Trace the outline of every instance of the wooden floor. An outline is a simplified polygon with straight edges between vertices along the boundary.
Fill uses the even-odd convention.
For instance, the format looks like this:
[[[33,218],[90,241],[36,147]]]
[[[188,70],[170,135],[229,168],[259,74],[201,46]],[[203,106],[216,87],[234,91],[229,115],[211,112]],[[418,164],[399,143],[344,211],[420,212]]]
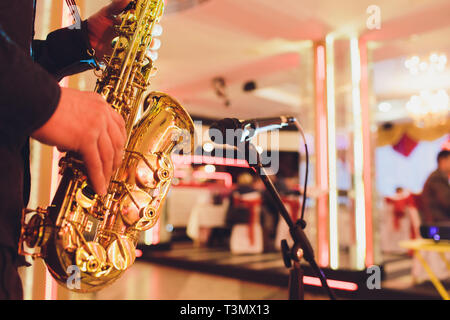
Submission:
[[[286,288],[266,285],[249,282],[191,271],[138,261],[113,285],[95,294],[81,295],[73,294],[71,299],[124,300],[287,300],[288,296],[288,292]],[[304,299],[311,300],[324,299],[325,297],[318,295],[314,295],[307,293]]]

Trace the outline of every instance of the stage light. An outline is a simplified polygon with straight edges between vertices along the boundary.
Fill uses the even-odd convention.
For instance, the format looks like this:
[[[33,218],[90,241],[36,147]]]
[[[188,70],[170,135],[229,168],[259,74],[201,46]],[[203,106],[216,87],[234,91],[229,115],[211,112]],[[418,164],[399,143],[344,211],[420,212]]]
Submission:
[[[208,165],[205,165],[204,170],[207,173],[212,173],[216,171],[216,169],[215,165],[210,164],[206,164]]]

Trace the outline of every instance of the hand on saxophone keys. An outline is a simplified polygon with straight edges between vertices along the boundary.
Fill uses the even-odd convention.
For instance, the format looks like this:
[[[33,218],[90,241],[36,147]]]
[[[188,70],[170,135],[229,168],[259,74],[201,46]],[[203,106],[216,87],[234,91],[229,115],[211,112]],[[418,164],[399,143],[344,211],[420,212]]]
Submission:
[[[108,55],[112,52],[111,43],[116,36],[114,29],[114,25],[120,24],[120,20],[117,15],[121,13],[128,5],[132,1],[128,0],[113,0],[110,4],[104,7],[99,11],[90,17],[88,19],[88,35],[90,43],[95,52],[95,56],[100,61],[104,55]],[[157,50],[161,47],[161,41],[157,38],[162,35],[163,29],[161,25],[157,23],[153,28],[152,33],[153,38],[149,48],[149,53],[148,55],[152,57],[152,61],[156,60],[158,56]]]
[[[127,136],[123,118],[109,106],[99,94],[92,92],[84,92],[67,88],[61,88],[61,95],[59,103],[52,117],[40,128],[33,132],[32,137],[41,142],[49,145],[56,146],[60,149],[79,153],[82,157],[87,170],[88,177],[96,194],[105,195],[112,173],[120,166],[123,156]]]

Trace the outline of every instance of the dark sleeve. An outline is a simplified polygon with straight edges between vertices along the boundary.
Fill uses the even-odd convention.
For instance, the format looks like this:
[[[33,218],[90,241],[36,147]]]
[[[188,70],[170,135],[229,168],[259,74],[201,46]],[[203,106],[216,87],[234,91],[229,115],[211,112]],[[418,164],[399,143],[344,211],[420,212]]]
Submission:
[[[87,21],[82,21],[79,28],[74,26],[57,30],[49,34],[45,40],[34,40],[32,45],[33,49],[33,59],[57,79],[58,81],[67,76],[82,72],[97,66],[93,55],[93,51],[90,45],[88,37]]]
[[[14,145],[24,143],[31,133],[40,127],[50,118],[57,106],[60,98],[60,88],[57,81],[46,71],[32,60],[28,53],[11,40],[0,26],[0,141]]]
[[[450,187],[448,182],[449,181],[444,178],[446,177],[435,177],[432,182],[433,184],[433,190],[436,194],[436,198],[442,208],[445,208],[448,216],[450,216]]]

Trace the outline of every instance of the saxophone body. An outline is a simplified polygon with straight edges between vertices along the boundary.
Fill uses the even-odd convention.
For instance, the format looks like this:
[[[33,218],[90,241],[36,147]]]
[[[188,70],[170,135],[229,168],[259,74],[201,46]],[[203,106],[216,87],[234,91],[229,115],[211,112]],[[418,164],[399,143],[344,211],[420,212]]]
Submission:
[[[58,283],[76,292],[95,292],[114,282],[134,263],[136,256],[135,252],[140,232],[150,229],[158,222],[161,209],[170,187],[174,169],[170,155],[176,151],[189,152],[193,145],[194,125],[189,115],[181,105],[169,95],[154,91],[144,98],[150,79],[156,71],[148,51],[152,38],[152,32],[163,13],[164,0],[134,0],[122,15],[122,22],[117,28],[117,36],[113,42],[113,54],[104,58],[105,67],[101,72],[95,89],[124,119],[128,137],[121,166],[113,174],[105,196],[101,197],[95,194],[89,184],[83,162],[74,154],[68,153],[59,161],[61,179],[51,205],[47,208],[24,209],[22,216],[22,226],[19,244],[19,254],[43,258],[50,273]]]

